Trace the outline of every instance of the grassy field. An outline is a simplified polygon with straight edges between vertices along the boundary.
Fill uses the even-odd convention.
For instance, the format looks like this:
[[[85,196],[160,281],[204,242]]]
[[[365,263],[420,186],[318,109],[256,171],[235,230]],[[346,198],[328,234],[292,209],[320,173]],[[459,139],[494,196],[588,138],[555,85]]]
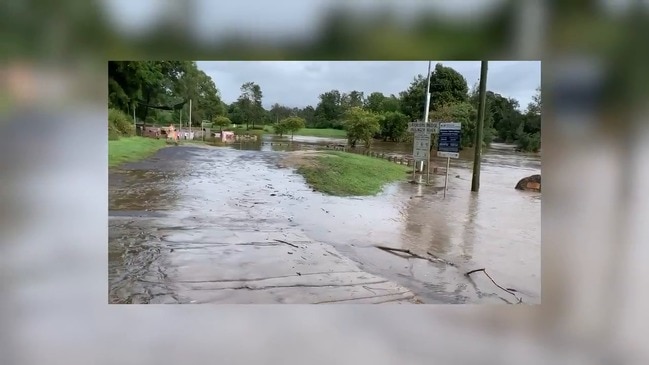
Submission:
[[[347,138],[346,131],[342,130],[334,129],[324,129],[308,128],[304,128],[295,133],[294,135],[305,136],[323,137],[328,138]]]
[[[167,146],[166,141],[163,139],[159,140],[151,138],[147,138],[134,136],[135,137],[123,137],[118,140],[114,140],[108,141],[109,145],[108,158],[109,156],[109,167],[116,166],[125,162],[130,162],[145,158],[153,154],[158,150]]]
[[[342,196],[352,196],[375,195],[380,192],[385,184],[401,180],[406,178],[405,172],[409,171],[408,167],[383,160],[357,154],[330,151],[315,156],[307,163],[300,164],[297,171],[304,176],[308,184],[318,191],[331,195]]]

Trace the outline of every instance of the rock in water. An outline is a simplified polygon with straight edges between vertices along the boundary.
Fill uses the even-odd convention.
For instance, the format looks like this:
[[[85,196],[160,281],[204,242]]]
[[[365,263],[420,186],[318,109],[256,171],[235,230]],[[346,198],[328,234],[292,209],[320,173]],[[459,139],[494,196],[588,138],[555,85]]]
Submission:
[[[519,181],[515,187],[515,189],[519,190],[532,191],[541,192],[541,174],[533,175],[528,177],[524,178]]]

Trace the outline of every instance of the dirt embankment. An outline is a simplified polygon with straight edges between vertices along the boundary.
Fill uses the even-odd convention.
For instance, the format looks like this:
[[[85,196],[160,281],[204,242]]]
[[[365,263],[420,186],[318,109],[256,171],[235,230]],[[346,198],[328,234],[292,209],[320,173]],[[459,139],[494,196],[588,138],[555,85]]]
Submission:
[[[278,165],[282,168],[296,168],[304,166],[313,167],[317,165],[316,157],[322,153],[319,151],[292,151],[294,152],[289,152],[286,156],[282,158]]]

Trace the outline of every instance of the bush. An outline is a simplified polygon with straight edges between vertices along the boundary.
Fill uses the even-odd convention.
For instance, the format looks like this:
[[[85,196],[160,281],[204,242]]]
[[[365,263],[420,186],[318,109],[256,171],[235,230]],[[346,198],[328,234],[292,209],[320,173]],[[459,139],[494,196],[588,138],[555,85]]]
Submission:
[[[260,130],[264,131],[265,129],[265,127],[263,126],[259,126],[255,125],[257,126],[247,128],[250,130]]]
[[[119,136],[131,136],[135,135],[135,128],[133,124],[133,120],[125,113],[119,110],[115,109],[109,109],[108,119],[109,135],[109,139],[111,134],[111,129],[113,134],[117,134]]]
[[[110,128],[109,126],[108,133],[108,139],[111,140],[118,140],[120,136],[118,131],[113,128]]]
[[[520,135],[519,134],[519,138],[517,142],[517,145],[520,150],[530,152],[538,152],[540,148],[541,140],[540,133],[539,132],[530,135],[525,133]]]

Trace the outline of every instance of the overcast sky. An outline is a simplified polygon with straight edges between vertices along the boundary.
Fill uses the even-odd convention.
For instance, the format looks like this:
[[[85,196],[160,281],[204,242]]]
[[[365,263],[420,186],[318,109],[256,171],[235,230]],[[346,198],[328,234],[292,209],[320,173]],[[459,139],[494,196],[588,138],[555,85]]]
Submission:
[[[263,95],[263,104],[268,110],[273,103],[293,107],[317,106],[319,94],[335,89],[342,92],[361,91],[368,95],[372,92],[381,92],[386,95],[395,94],[407,89],[410,83],[417,74],[427,74],[428,61],[261,61],[198,61],[197,66],[213,79],[224,101],[229,104],[236,100],[241,93],[240,88],[243,83],[252,81],[260,85]],[[524,111],[541,82],[541,61],[490,61],[487,79],[487,89],[518,101]],[[467,81],[469,89],[479,81],[480,61],[433,61],[432,68],[439,62],[446,66],[450,66],[463,75]]]

